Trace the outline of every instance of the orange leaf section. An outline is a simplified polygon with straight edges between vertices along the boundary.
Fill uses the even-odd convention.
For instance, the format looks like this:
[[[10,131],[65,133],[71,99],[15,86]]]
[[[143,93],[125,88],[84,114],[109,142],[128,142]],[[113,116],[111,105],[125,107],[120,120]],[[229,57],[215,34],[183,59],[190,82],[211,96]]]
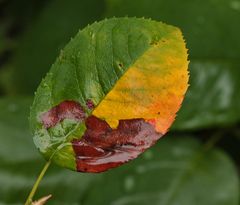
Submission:
[[[179,109],[188,86],[188,70],[187,50],[181,33],[177,28],[171,33],[166,38],[154,43],[150,47],[125,73],[118,81],[113,88],[100,103],[93,112],[94,115],[107,121],[112,128],[116,128],[120,119],[131,119],[142,118],[154,125],[155,130],[165,135],[175,118],[176,113]]]

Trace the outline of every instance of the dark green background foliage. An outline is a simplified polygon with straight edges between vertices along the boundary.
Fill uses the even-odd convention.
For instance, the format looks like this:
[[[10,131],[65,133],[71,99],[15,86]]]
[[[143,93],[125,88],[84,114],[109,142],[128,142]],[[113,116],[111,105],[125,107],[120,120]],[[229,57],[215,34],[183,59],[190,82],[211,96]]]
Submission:
[[[84,174],[72,172],[53,165],[40,185],[36,198],[52,193],[53,197],[48,204],[68,204],[132,205],[136,204],[171,205],[238,205],[239,201],[240,127],[240,39],[240,0],[187,0],[183,1],[171,0],[68,0],[26,0],[22,1],[12,0],[1,0],[0,5],[0,204],[23,204],[30,189],[43,165],[44,161],[34,146],[28,126],[28,116],[33,94],[40,81],[55,60],[63,46],[76,34],[78,30],[95,21],[114,16],[133,16],[150,18],[180,27],[183,32],[189,49],[190,67],[190,87],[181,109],[171,131],[152,148],[132,162],[121,167],[102,174]]]

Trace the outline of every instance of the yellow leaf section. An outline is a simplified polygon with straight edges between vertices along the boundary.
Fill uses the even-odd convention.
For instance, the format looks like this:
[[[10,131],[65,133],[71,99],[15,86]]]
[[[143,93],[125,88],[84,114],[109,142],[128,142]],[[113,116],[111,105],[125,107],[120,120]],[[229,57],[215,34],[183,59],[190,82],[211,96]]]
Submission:
[[[92,114],[107,121],[112,128],[116,128],[120,119],[129,119],[142,118],[149,122],[155,126],[155,130],[165,135],[175,118],[176,113],[179,109],[188,86],[188,69],[187,50],[181,33],[179,29],[174,29],[175,30],[165,38],[157,42],[153,43],[149,49],[132,65],[118,81],[110,92],[105,97],[95,109]]]

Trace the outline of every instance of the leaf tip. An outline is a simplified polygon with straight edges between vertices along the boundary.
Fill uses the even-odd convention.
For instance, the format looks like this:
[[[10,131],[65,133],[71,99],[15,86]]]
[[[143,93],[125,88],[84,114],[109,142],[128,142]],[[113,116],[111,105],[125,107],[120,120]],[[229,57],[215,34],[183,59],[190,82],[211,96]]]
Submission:
[[[43,205],[52,197],[51,193],[50,195],[42,197],[42,198],[36,201],[32,202],[32,205]]]

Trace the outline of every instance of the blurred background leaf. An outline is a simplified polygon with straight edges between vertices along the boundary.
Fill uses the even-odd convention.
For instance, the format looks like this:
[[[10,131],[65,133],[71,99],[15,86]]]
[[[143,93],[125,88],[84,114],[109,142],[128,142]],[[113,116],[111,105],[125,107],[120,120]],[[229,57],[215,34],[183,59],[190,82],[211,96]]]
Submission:
[[[190,87],[188,91],[182,107],[178,114],[178,116],[172,128],[174,130],[194,130],[203,128],[222,127],[237,125],[240,119],[240,91],[239,93],[240,83],[239,79],[240,73],[240,63],[236,60],[229,61],[219,60],[195,60],[193,59],[190,64]]]
[[[16,48],[19,40],[19,36],[21,36],[22,32],[33,22],[35,18],[42,10],[45,5],[46,0],[24,0],[20,1],[14,0],[1,0],[0,3],[0,77],[3,81],[2,83],[0,79],[0,94],[6,93],[4,87],[4,83],[8,83],[9,79],[11,79],[9,73],[8,68],[8,64],[11,60],[12,55]]]
[[[111,172],[107,172],[95,186],[91,188],[84,199],[83,204],[102,204],[125,205],[140,205],[150,203],[154,205],[191,205],[196,204],[203,205],[221,205],[238,204],[238,187],[239,185],[236,171],[231,161],[223,152],[215,149],[209,151],[205,151],[203,146],[196,139],[184,137],[178,138],[172,136],[168,136],[161,140],[152,148],[143,154],[140,158],[129,164]]]
[[[0,1],[0,25],[1,23],[0,32],[0,55],[4,54],[2,55],[4,56],[0,59],[2,64],[5,60],[3,57],[6,57],[7,53],[11,51],[11,49],[13,49],[17,39],[15,38],[26,28],[28,24],[29,25],[42,9],[44,7],[46,0],[24,0],[20,1],[12,0],[4,0]]]
[[[32,24],[25,31],[20,39],[11,61],[6,72],[10,72],[11,77],[6,80],[5,74],[1,74],[4,76],[0,79],[7,92],[15,94],[33,94],[41,80],[49,69],[51,65],[59,54],[61,49],[78,31],[80,29],[100,18],[104,8],[104,4],[102,0],[71,0],[67,1],[63,0],[51,0]]]

